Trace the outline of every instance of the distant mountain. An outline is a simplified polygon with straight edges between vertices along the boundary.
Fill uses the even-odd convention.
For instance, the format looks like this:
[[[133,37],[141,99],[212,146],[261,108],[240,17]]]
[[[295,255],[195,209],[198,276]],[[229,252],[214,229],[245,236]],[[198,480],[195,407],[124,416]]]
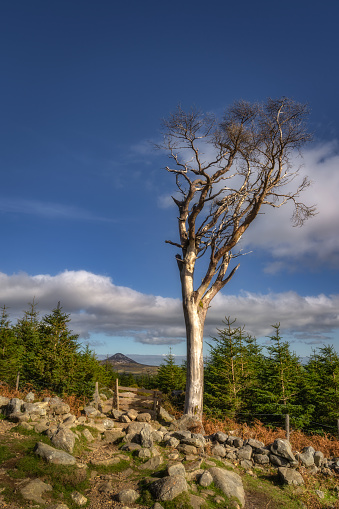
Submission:
[[[104,365],[108,363],[111,364],[114,370],[119,373],[129,373],[137,375],[151,373],[157,373],[158,367],[139,363],[121,353],[117,353],[109,357],[99,361],[100,363]]]
[[[117,353],[106,359],[104,360],[107,362],[109,362],[113,364],[138,364],[137,362],[128,357],[121,353]]]

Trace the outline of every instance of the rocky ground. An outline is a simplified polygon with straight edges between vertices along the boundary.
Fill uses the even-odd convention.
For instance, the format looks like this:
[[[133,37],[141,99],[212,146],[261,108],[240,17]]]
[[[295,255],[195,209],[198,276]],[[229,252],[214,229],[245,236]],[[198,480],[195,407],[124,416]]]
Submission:
[[[78,417],[71,414],[67,405],[57,398],[39,402],[1,398],[0,405],[7,419],[0,420],[0,508],[13,509],[28,507],[45,507],[49,509],[71,509],[83,506],[92,509],[117,507],[121,508],[158,509],[181,508],[185,509],[228,508],[269,509],[308,507],[338,507],[336,485],[338,464],[310,448],[295,456],[287,440],[277,440],[269,446],[252,439],[246,441],[220,432],[208,437],[195,428],[196,422],[183,419],[176,421],[162,409],[158,417],[149,412],[115,412],[109,416],[91,406],[84,408],[84,416]],[[305,492],[304,477],[326,475],[332,480],[332,491],[313,490],[319,501],[319,506],[305,504]]]

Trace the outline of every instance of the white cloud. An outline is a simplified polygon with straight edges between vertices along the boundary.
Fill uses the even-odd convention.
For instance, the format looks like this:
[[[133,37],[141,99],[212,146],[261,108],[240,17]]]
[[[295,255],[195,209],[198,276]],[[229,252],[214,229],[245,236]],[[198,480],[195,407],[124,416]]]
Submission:
[[[308,175],[313,184],[301,195],[301,201],[308,205],[316,205],[318,214],[306,222],[303,227],[293,228],[291,224],[292,207],[287,205],[279,209],[272,209],[266,208],[264,215],[258,217],[243,237],[243,246],[265,251],[273,256],[274,262],[265,268],[267,272],[275,272],[287,267],[293,270],[298,266],[306,265],[313,268],[324,264],[328,267],[339,268],[339,174],[338,170],[339,164],[339,145],[336,141],[312,147],[305,151],[303,157],[303,166],[300,171],[300,175]],[[295,159],[295,165],[300,164],[300,159]]]
[[[103,221],[112,221],[111,219],[100,217],[93,214],[91,212],[76,206],[49,202],[44,202],[36,200],[30,200],[11,198],[1,198],[0,203],[0,212],[16,214],[27,214],[40,216],[51,219],[67,219]]]
[[[83,338],[88,339],[91,335],[100,333],[112,337],[132,337],[138,342],[149,345],[170,345],[184,341],[185,333],[181,303],[179,299],[167,298],[140,293],[130,288],[115,285],[109,277],[82,271],[65,271],[55,276],[47,275],[30,276],[25,273],[9,275],[0,272],[0,305],[6,305],[12,318],[20,317],[34,297],[41,315],[49,313],[60,300],[64,311],[71,314],[71,328]],[[247,331],[258,337],[265,336],[272,333],[271,325],[281,321],[282,330],[293,335],[302,342],[319,339],[321,341],[334,331],[339,329],[339,295],[327,296],[323,295],[303,297],[294,292],[264,294],[244,293],[237,295],[217,295],[207,316],[205,331],[206,338],[216,335],[216,328],[222,328],[222,321],[226,315],[236,319],[239,325],[245,324]]]

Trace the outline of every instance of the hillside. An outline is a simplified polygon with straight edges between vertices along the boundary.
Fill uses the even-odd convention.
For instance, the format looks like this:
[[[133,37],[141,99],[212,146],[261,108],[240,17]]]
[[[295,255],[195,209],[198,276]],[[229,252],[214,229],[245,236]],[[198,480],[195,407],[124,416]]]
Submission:
[[[103,365],[108,363],[112,365],[113,369],[119,373],[124,373],[136,375],[145,374],[155,374],[158,370],[158,366],[154,366],[150,365],[142,364],[135,361],[121,353],[117,353],[99,362]]]

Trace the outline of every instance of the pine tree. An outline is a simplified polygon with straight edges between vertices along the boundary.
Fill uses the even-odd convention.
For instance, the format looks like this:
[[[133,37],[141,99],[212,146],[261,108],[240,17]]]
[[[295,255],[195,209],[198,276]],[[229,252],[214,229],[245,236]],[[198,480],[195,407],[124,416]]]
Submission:
[[[169,354],[165,358],[165,363],[161,364],[157,373],[155,377],[155,383],[158,389],[167,394],[175,390],[184,390],[186,381],[186,374],[185,369],[175,364],[175,358],[170,349]]]
[[[1,309],[0,324],[0,380],[1,380],[12,385],[14,384],[18,373],[21,369],[23,350],[24,350],[22,344],[17,339],[9,319],[6,306],[4,305]]]
[[[259,379],[260,389],[256,391],[258,413],[264,412],[274,414],[289,414],[294,425],[300,427],[308,423],[312,409],[311,407],[305,408],[302,403],[301,397],[305,384],[305,371],[301,364],[300,360],[296,355],[290,351],[289,342],[283,341],[280,335],[280,323],[272,326],[275,330],[275,334],[270,337],[271,345],[266,347],[268,351],[269,355],[263,364]]]
[[[231,417],[235,417],[240,414],[247,411],[246,405],[252,399],[252,390],[256,383],[256,372],[258,360],[260,356],[260,350],[254,338],[244,332],[244,327],[234,327],[235,320],[231,321],[229,317],[223,323],[227,326],[223,329],[218,329],[218,337],[213,338],[214,343],[210,345],[210,355],[205,368],[205,408],[214,414],[216,410]]]
[[[315,407],[313,420],[321,424],[332,426],[336,426],[336,422],[339,417],[339,357],[332,344],[316,349],[312,354],[306,367],[309,385],[307,400],[313,403]]]

